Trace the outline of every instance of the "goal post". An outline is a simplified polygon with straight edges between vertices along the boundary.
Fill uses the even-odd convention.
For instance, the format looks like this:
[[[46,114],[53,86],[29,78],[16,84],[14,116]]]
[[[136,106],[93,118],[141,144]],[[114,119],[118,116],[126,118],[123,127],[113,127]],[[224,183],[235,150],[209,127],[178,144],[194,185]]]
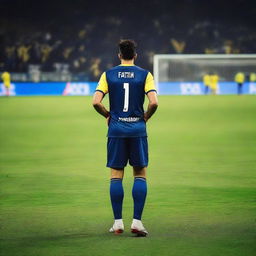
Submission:
[[[221,94],[237,94],[237,83],[234,76],[238,73],[243,73],[244,77],[243,88],[243,94],[256,94],[256,83],[255,79],[256,71],[256,54],[209,54],[158,54],[154,56],[153,69],[155,81],[159,94],[205,94],[205,86],[203,79],[205,75],[217,75],[216,93]]]

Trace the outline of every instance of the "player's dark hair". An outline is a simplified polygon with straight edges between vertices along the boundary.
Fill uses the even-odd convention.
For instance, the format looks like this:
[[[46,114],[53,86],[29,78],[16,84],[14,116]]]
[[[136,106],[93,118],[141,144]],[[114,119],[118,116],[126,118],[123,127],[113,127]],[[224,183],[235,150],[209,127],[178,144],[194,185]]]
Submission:
[[[127,39],[123,39],[122,41],[121,39],[118,45],[119,47],[119,51],[121,55],[122,59],[126,60],[130,60],[134,58],[136,54],[136,49],[137,45],[135,41],[133,40]]]

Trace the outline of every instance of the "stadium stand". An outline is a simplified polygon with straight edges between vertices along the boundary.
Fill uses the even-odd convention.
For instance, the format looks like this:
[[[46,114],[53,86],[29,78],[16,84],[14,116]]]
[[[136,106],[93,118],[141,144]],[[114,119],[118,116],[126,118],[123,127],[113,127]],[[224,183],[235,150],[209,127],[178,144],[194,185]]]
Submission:
[[[239,0],[232,3],[237,7],[233,13],[229,13],[227,3],[226,13],[208,12],[213,6],[202,1],[206,8],[202,7],[203,13],[194,7],[195,1],[183,0],[181,6],[187,3],[187,8],[180,9],[177,3],[174,7],[167,0],[165,6],[161,4],[161,8],[157,8],[157,1],[148,1],[150,7],[146,13],[141,12],[147,8],[138,2],[135,9],[132,2],[127,8],[134,11],[134,16],[132,20],[126,13],[115,12],[111,6],[105,5],[99,11],[96,4],[83,4],[83,1],[74,1],[73,6],[67,1],[52,3],[49,10],[49,1],[43,1],[36,4],[31,1],[27,1],[27,5],[17,4],[17,1],[5,2],[8,9],[1,17],[0,44],[1,48],[0,59],[0,68],[9,72],[24,73],[38,69],[44,72],[51,72],[63,69],[77,76],[77,80],[86,79],[93,81],[97,81],[102,71],[118,63],[113,54],[116,49],[116,42],[121,38],[134,38],[144,49],[138,48],[140,56],[137,64],[152,70],[152,58],[154,54],[161,53],[256,53],[256,32],[253,26],[247,23],[250,19],[243,20],[243,16],[238,19],[232,19],[239,11]],[[250,10],[246,9],[244,15],[250,16]]]

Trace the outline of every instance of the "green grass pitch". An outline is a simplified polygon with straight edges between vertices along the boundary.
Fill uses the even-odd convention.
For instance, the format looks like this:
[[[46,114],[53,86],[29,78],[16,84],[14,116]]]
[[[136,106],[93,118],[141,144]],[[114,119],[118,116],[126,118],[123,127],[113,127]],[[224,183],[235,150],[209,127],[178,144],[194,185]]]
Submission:
[[[125,194],[123,216],[127,231],[121,236],[109,235],[108,230],[113,222],[112,212],[109,200],[109,170],[105,167],[106,155],[106,121],[91,108],[91,97],[20,97],[0,99],[1,169],[1,199],[0,203],[1,225],[1,256],[103,256],[107,255],[186,256],[243,256],[256,255],[256,203],[256,96],[159,96],[159,110],[148,124],[150,156],[150,164],[148,170],[148,195],[143,217],[144,223],[150,234],[147,238],[133,238],[129,231],[132,218],[132,205],[131,190],[133,182],[131,168],[127,167],[124,182]]]

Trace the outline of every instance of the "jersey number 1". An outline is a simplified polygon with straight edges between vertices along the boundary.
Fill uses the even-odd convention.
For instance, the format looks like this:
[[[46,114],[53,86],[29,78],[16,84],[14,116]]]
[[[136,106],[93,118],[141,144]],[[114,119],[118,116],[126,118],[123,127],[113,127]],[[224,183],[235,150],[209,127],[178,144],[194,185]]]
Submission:
[[[124,82],[123,87],[125,91],[124,100],[124,105],[123,112],[128,112],[129,102],[129,83],[125,83]]]

